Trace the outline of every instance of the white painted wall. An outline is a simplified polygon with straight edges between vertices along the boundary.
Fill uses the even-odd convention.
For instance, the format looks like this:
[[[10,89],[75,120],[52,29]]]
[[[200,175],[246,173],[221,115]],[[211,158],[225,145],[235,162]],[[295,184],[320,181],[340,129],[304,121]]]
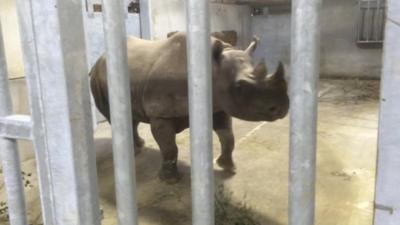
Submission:
[[[153,39],[165,39],[168,32],[175,31],[186,31],[186,0],[151,0],[152,18],[152,29]],[[250,16],[250,8],[246,6],[231,5],[215,4],[211,4],[211,27],[212,31],[231,30],[235,30],[238,34],[238,46],[246,46],[251,39],[250,32],[251,21]]]
[[[370,78],[379,78],[382,64],[382,49],[366,49],[360,48],[356,45],[355,34],[358,8],[357,1],[341,0],[330,0],[328,1],[323,1],[321,16],[321,75],[327,77],[347,77]],[[282,60],[285,64],[290,65],[290,31],[291,15],[289,12],[282,14],[275,14],[263,16],[256,16],[252,17],[252,33],[260,35],[262,39],[261,44],[254,54],[258,58],[265,57],[270,68],[274,68],[278,60]]]
[[[19,32],[15,0],[0,0],[0,19],[2,24],[2,28],[5,48],[8,67],[9,77],[12,78],[23,77],[24,75],[23,63]]]
[[[85,28],[86,36],[86,43],[88,62],[90,68],[105,51],[104,31],[103,22],[103,12],[94,12],[91,10],[87,10],[84,6],[83,11],[83,16]],[[127,35],[139,37],[140,35],[140,25],[139,14],[126,14],[126,29]],[[93,4],[100,4],[103,2],[100,0],[82,0],[83,6],[87,5],[88,8],[93,8]],[[129,0],[125,0],[126,6],[129,4]]]

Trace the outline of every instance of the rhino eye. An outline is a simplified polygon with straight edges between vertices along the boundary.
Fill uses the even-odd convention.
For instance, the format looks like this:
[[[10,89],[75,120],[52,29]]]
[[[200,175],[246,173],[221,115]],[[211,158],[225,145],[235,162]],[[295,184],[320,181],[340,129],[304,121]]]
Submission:
[[[269,112],[273,113],[277,111],[277,107],[276,106],[273,106],[269,107],[268,111],[269,109]]]

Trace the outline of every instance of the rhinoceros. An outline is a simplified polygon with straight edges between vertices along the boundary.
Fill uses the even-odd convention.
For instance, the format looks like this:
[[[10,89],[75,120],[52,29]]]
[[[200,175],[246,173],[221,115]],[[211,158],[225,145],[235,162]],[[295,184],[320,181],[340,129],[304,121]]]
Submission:
[[[160,148],[162,159],[161,169],[158,174],[160,179],[168,183],[178,182],[181,176],[177,166],[178,147],[175,141],[176,134],[188,128],[188,104],[186,34],[182,32],[177,32],[167,39],[154,41],[145,40],[133,37],[129,37],[127,41],[129,71],[131,91],[132,111],[135,149],[143,148],[144,140],[139,136],[137,128],[141,122],[150,124],[152,134]],[[212,57],[212,74],[204,74],[204,76],[212,76],[213,88],[213,128],[219,139],[221,146],[221,153],[216,162],[223,170],[234,171],[235,167],[232,157],[232,153],[234,149],[234,137],[232,129],[232,117],[250,121],[274,121],[286,116],[289,106],[289,99],[287,93],[287,84],[284,77],[284,68],[281,62],[274,73],[268,74],[264,60],[254,65],[251,56],[257,45],[259,39],[254,39],[245,50],[237,49],[217,38],[210,36],[210,45]],[[103,54],[97,61],[90,72],[90,83],[96,106],[103,115],[110,121],[109,99],[108,99],[106,59]]]

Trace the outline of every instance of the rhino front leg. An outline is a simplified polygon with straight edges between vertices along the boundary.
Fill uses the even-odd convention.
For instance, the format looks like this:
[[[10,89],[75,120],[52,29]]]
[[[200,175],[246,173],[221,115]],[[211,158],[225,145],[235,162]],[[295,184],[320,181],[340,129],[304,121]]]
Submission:
[[[232,156],[232,151],[233,153],[235,143],[234,138],[232,127],[232,120],[230,116],[224,112],[218,112],[213,115],[213,128],[217,135],[221,144],[221,155],[218,157],[217,162],[218,165],[225,170],[234,172],[235,167]]]
[[[154,138],[159,146],[162,156],[162,164],[161,168],[159,172],[159,178],[167,183],[172,184],[178,182],[181,176],[178,171],[177,164],[177,160],[178,150],[175,139],[176,133],[175,125],[173,120],[163,119],[156,119],[151,121],[151,130]]]

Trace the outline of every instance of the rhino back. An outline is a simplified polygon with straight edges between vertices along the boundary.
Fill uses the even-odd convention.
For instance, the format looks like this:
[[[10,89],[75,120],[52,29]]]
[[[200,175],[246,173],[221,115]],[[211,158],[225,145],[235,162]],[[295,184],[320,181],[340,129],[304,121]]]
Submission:
[[[133,103],[134,107],[139,107],[135,110],[142,110],[138,113],[143,115],[147,118],[166,118],[188,116],[187,72],[186,49],[186,38],[184,34],[177,34],[167,40],[159,41],[150,41],[134,38],[130,38],[128,42],[128,58],[130,73],[132,92]]]

